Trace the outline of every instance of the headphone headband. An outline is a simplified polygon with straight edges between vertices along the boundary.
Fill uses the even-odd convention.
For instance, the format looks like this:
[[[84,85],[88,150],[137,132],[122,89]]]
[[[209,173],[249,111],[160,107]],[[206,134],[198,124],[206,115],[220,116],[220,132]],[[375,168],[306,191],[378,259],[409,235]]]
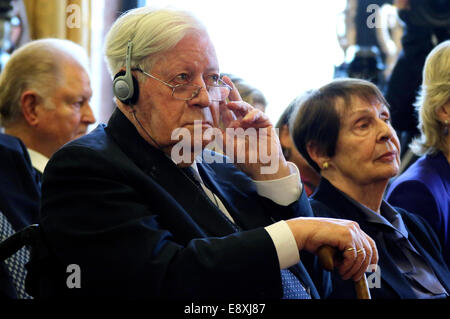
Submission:
[[[125,72],[121,71],[116,74],[114,78],[113,85],[113,91],[115,96],[123,103],[127,105],[133,105],[136,103],[139,96],[138,91],[138,85],[137,81],[134,77],[131,72],[131,61],[133,44],[130,38],[127,45],[126,64],[126,68]]]

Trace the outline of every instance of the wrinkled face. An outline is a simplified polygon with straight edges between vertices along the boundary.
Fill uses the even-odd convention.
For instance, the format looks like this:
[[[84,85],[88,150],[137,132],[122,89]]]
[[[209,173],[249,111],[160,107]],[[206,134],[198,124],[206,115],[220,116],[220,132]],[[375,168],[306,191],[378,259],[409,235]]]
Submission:
[[[400,161],[399,157],[400,151],[399,141],[395,131],[390,123],[390,113],[386,106],[375,100],[371,103],[357,97],[353,97],[350,109],[345,110],[343,105],[338,103],[337,109],[340,114],[341,126],[336,147],[336,154],[332,157],[330,162],[337,169],[337,178],[345,179],[348,182],[358,185],[365,185],[380,181],[387,180],[397,174],[399,170]]]
[[[172,85],[185,84],[192,84],[202,87],[198,95],[189,101],[177,100],[172,95],[172,89],[166,85],[150,77],[146,77],[140,84],[140,94],[138,102],[134,107],[136,111],[136,117],[151,137],[151,139],[135,124],[141,136],[151,144],[161,148],[167,153],[182,137],[172,139],[172,133],[179,132],[180,127],[186,129],[194,136],[194,121],[202,121],[200,127],[202,132],[209,128],[218,127],[219,102],[211,101],[205,86],[206,79],[212,77],[219,77],[219,68],[214,47],[206,33],[195,33],[186,35],[175,47],[160,56],[152,69],[145,71],[162,80]],[[203,147],[210,141],[203,141],[202,146]]]
[[[88,74],[80,66],[73,64],[68,64],[63,66],[63,77],[58,87],[54,90],[52,95],[46,98],[46,103],[52,108],[40,108],[39,127],[41,135],[45,136],[49,143],[53,143],[56,149],[68,142],[87,133],[88,125],[95,122],[95,118],[89,103],[92,93]]]

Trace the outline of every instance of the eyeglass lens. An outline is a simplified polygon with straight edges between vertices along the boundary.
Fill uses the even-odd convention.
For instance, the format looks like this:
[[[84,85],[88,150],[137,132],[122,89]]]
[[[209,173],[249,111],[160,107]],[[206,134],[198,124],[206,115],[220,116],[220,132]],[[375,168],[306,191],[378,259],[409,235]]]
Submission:
[[[174,88],[173,94],[174,98],[184,100],[189,100],[195,97],[199,94],[200,88],[196,86],[188,85],[181,85]],[[214,101],[221,101],[225,100],[228,96],[230,91],[229,91],[228,87],[216,86],[207,86],[207,90],[211,100]]]

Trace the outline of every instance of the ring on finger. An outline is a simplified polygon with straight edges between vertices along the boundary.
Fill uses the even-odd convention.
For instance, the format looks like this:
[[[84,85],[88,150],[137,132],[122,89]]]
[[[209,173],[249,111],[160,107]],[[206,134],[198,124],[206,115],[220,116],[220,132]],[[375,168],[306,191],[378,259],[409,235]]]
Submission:
[[[357,254],[366,250],[363,248],[361,248],[356,251]]]

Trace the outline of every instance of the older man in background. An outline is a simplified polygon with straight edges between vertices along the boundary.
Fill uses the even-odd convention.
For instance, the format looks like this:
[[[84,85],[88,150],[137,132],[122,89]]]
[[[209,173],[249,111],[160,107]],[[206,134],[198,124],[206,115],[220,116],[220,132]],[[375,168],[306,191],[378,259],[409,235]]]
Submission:
[[[75,43],[66,40],[50,39],[44,39],[31,42],[18,50],[12,55],[0,77],[0,106],[1,124],[5,129],[5,133],[19,138],[26,146],[29,152],[33,166],[36,170],[42,173],[46,163],[53,153],[64,144],[86,133],[89,125],[95,122],[95,118],[89,103],[92,93],[87,67],[88,58],[85,51]]]
[[[87,67],[88,57],[83,48],[73,42],[55,39],[43,39],[28,43],[12,54],[0,76],[0,120],[6,134],[0,134],[0,241],[17,231],[37,221],[40,199],[40,180],[48,160],[56,150],[66,143],[86,133],[89,124],[95,123],[95,119],[89,103],[92,93]],[[23,292],[23,277],[10,277],[8,273],[15,273],[7,259],[5,268],[1,265],[0,277],[7,276],[1,281],[0,296],[24,298],[28,296]]]

